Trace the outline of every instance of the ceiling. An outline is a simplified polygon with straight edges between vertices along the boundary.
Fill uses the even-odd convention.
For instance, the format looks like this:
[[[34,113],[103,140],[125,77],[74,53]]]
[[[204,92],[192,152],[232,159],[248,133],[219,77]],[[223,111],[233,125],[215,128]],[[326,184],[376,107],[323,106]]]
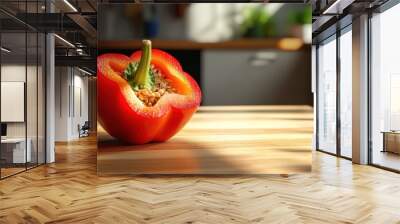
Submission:
[[[78,66],[90,70],[95,71],[96,61],[96,52],[97,2],[96,0],[47,0],[47,6],[45,0],[0,0],[0,24],[2,33],[1,38],[2,46],[12,51],[7,53],[2,50],[2,55],[7,55],[1,60],[15,63],[25,61],[25,56],[29,61],[38,55],[36,52],[42,50],[44,44],[37,44],[36,35],[43,35],[38,40],[44,41],[43,32],[52,32],[58,35],[55,40],[56,65],[61,64]],[[66,41],[75,45],[67,44]]]
[[[81,56],[90,57],[92,62],[96,60],[97,24],[97,3],[113,3],[158,2],[162,3],[169,2],[183,2],[179,0],[119,0],[47,0],[47,6],[45,0],[0,0],[0,19],[2,32],[9,33],[2,36],[4,45],[7,43],[9,48],[15,48],[15,54],[23,50],[24,42],[23,34],[18,34],[28,28],[42,32],[53,32],[74,45],[76,47],[72,47],[63,40],[56,38],[56,55],[60,56],[81,57]],[[383,4],[387,0],[271,0],[270,2],[301,3],[311,3],[313,8],[313,36],[317,36],[348,14],[354,15],[360,12]],[[197,0],[193,2],[214,2],[211,0]],[[218,0],[217,2],[236,2],[233,0]],[[28,51],[29,53],[31,46],[35,49],[34,45],[29,44]],[[334,4],[336,8],[332,11],[327,9],[331,9]],[[242,0],[236,0],[238,2],[242,2]]]
[[[372,12],[379,7],[389,0],[312,0],[313,18],[313,29],[312,27],[313,43],[315,44],[325,39],[333,34],[351,23],[354,17],[356,17],[364,13]]]

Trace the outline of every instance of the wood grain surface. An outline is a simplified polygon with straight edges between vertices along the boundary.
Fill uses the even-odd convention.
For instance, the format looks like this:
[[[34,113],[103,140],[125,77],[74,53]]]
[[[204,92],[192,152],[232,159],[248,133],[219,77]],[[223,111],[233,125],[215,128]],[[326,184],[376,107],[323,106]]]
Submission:
[[[307,106],[220,106],[216,107],[201,107],[188,124],[174,137],[166,142],[132,146],[123,144],[110,136],[99,126],[98,131],[98,175],[123,174],[282,174],[307,172],[311,171],[311,143],[313,127],[312,118],[313,120],[312,108]]]

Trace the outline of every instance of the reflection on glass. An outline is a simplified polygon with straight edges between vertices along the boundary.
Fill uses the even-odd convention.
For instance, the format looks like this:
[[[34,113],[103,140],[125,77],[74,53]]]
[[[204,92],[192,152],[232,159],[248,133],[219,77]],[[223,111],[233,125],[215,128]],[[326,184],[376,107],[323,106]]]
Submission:
[[[400,43],[399,45],[400,32],[392,27],[397,27],[400,20],[400,5],[397,5],[380,14],[374,15],[371,21],[372,29],[372,68],[371,81],[372,85],[371,90],[371,118],[372,124],[371,128],[372,138],[372,163],[393,169],[400,170],[400,110],[399,106],[400,86],[400,65],[398,57],[398,52],[400,52]]]
[[[320,45],[318,49],[318,111],[318,146],[320,150],[326,151],[332,153],[336,153],[336,42],[335,37],[332,37],[330,41]]]
[[[350,158],[352,157],[352,34],[351,30],[341,35],[340,40],[340,98],[340,117],[341,125],[340,123],[341,130],[340,134],[341,134],[340,140],[341,144],[340,148],[341,152],[341,155]]]

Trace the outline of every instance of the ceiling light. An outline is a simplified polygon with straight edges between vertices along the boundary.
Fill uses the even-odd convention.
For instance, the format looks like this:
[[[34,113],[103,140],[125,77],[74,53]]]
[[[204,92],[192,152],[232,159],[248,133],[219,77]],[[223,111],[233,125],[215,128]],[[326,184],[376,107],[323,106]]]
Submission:
[[[53,35],[58,38],[58,39],[62,41],[69,46],[73,48],[75,48],[75,45],[65,39],[60,36],[56,34]]]
[[[12,51],[4,47],[1,47],[1,51],[3,51],[7,53],[10,53]]]
[[[337,0],[334,2],[324,10],[322,14],[326,15],[331,14],[342,14],[344,9],[346,8],[356,0]]]
[[[77,47],[76,51],[78,55],[84,55],[85,54],[83,50],[84,49],[78,48]]]
[[[69,8],[71,8],[74,12],[78,12],[78,10],[67,0],[63,0],[65,4],[69,6]]]
[[[78,67],[78,71],[79,70],[84,73],[90,76],[93,74],[85,70]]]

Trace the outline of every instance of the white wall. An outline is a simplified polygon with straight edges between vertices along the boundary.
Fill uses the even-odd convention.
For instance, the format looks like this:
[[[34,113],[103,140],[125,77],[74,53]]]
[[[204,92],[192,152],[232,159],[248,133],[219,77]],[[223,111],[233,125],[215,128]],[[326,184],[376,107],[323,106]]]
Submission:
[[[85,75],[75,68],[67,67],[56,67],[55,114],[55,141],[70,141],[79,137],[78,128],[78,124],[83,125],[88,119],[88,78],[82,75]],[[80,105],[81,107],[81,113],[80,110]]]
[[[69,97],[68,92],[69,94],[70,75],[70,71],[68,67],[56,67],[55,70],[55,141],[68,141],[69,125],[68,123],[69,119]]]
[[[74,105],[75,103],[73,110],[75,110],[75,113],[72,113],[73,117],[71,125],[72,128],[71,131],[72,138],[78,138],[79,136],[78,128],[78,124],[83,125],[85,121],[88,121],[88,79],[87,77],[83,77],[79,71],[78,76],[76,73],[77,70],[75,70],[74,81],[73,86],[74,84],[74,93],[73,91],[74,96],[72,96],[74,100]]]
[[[7,64],[1,66],[1,81],[12,81],[25,82],[26,68],[24,63],[24,65],[14,64]],[[7,137],[25,137],[25,122],[7,122]],[[28,66],[28,72],[34,68],[32,66]],[[2,110],[6,110],[8,108],[1,108]],[[28,93],[27,96],[33,95]],[[35,95],[36,97],[36,93],[35,91]]]

